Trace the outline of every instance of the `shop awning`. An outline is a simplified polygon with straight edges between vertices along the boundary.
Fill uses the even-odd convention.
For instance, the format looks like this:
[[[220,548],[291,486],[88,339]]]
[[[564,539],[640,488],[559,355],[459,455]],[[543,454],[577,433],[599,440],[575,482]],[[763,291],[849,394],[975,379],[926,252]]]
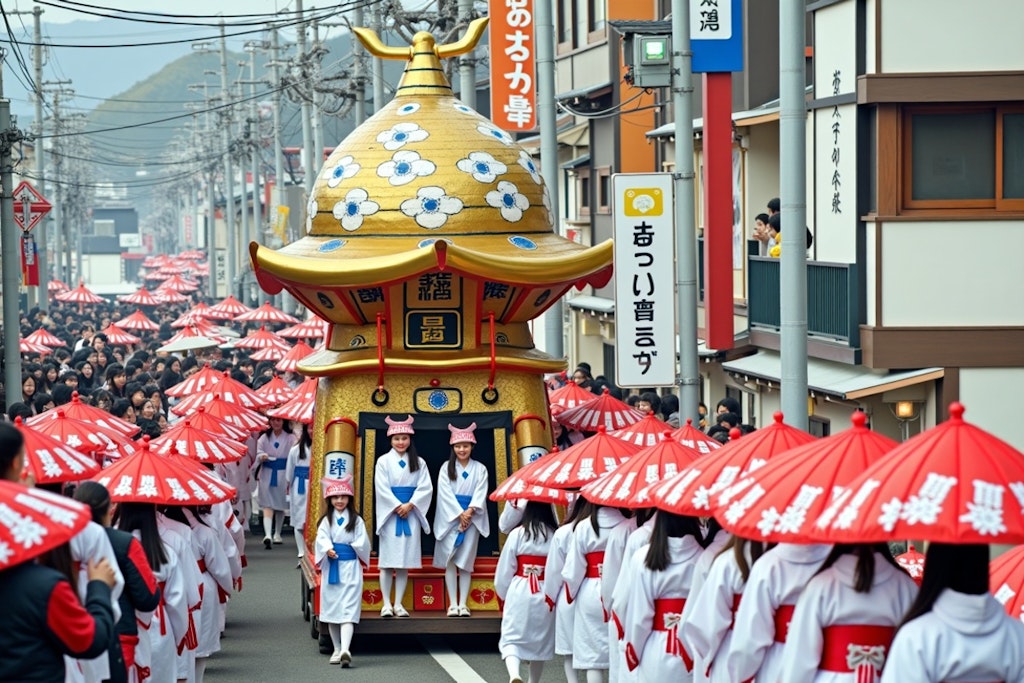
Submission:
[[[572,308],[585,311],[602,314],[613,314],[615,309],[615,300],[609,298],[590,295],[580,295],[570,299],[566,299],[566,303]]]
[[[944,376],[943,368],[931,368],[883,372],[876,371],[863,367],[810,358],[807,362],[809,391],[832,395],[844,400],[855,400],[884,392],[939,379]],[[777,384],[781,383],[781,359],[778,353],[762,350],[752,355],[722,363],[722,369],[736,376],[765,380]]]
[[[575,147],[589,147],[589,124],[586,122],[576,124],[570,124],[569,126],[560,128],[556,136],[557,141],[559,145]],[[539,154],[541,139],[540,135],[534,135],[517,140],[517,143],[531,153]]]
[[[779,120],[780,106],[770,106],[751,110],[732,113],[732,120],[736,126],[751,126]],[[668,137],[674,135],[675,125],[673,121],[647,132],[645,137],[652,138]],[[701,131],[703,127],[703,118],[694,118],[693,127],[695,131]]]

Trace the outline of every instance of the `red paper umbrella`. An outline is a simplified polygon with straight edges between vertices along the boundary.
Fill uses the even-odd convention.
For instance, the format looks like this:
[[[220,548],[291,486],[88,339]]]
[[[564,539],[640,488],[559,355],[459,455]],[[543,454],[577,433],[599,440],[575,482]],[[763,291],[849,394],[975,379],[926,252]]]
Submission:
[[[207,390],[224,379],[224,373],[216,370],[210,365],[206,365],[197,372],[183,381],[166,390],[165,393],[169,396],[177,398],[196,394]]]
[[[279,407],[267,411],[268,417],[277,417],[285,420],[301,422],[308,424],[313,423],[315,400],[318,383],[317,378],[310,378],[303,382],[296,390],[293,398]]]
[[[549,393],[548,399],[550,404],[563,406],[568,409],[576,407],[594,400],[598,397],[595,394],[588,390],[581,387],[574,382],[571,381],[563,386]]]
[[[1003,604],[1005,610],[1012,618],[1024,620],[1024,546],[1019,546],[999,556],[990,563],[990,589],[995,598]]]
[[[297,368],[300,361],[313,353],[314,349],[302,341],[299,341],[279,360],[275,366],[278,371],[285,372],[297,372]]]
[[[255,351],[249,356],[251,360],[257,362],[270,361],[277,362],[281,360],[286,356],[290,349],[275,346],[271,346]]]
[[[113,415],[99,408],[83,403],[77,391],[72,393],[72,402],[44,412],[27,420],[27,424],[31,427],[36,428],[41,424],[58,418],[58,413],[62,412],[67,418],[95,424],[102,430],[112,432],[126,438],[130,438],[139,432],[140,428],[136,425]]]
[[[109,490],[112,501],[147,503],[163,505],[207,505],[231,499],[235,494],[235,489],[213,476],[201,463],[179,455],[159,455],[150,448],[148,437],[145,436],[138,452],[107,467],[95,479]]]
[[[313,316],[302,322],[285,328],[278,332],[279,336],[290,338],[313,339],[319,339],[326,336],[329,328],[329,323],[318,316]]]
[[[92,456],[69,447],[57,440],[22,423],[21,417],[17,417],[14,424],[23,435],[25,442],[25,463],[26,469],[38,484],[50,484],[81,480],[91,478],[100,471],[100,466]]]
[[[602,395],[591,401],[573,408],[568,409],[558,415],[557,420],[564,426],[581,431],[592,432],[597,430],[598,426],[604,426],[609,432],[624,428],[637,422],[643,418],[643,414],[610,395],[609,390],[605,388]]]
[[[161,326],[146,316],[140,309],[136,309],[132,314],[112,324],[122,329],[128,330],[147,331],[158,331]]]
[[[525,481],[535,485],[571,489],[577,489],[592,482],[618,467],[641,450],[640,446],[612,437],[601,425],[596,434],[560,451],[548,454],[523,467],[518,471]]]
[[[223,320],[229,320],[233,319],[237,316],[250,311],[251,309],[240,302],[233,296],[229,296],[217,304],[209,308],[205,315],[207,318]]]
[[[287,341],[270,331],[261,326],[258,330],[249,334],[245,337],[234,342],[234,348],[255,349],[262,349],[273,346],[289,350],[290,346]]]
[[[261,431],[268,427],[268,422],[266,417],[239,404],[227,401],[215,394],[213,399],[203,405],[208,414],[222,419],[249,432]]]
[[[191,459],[206,463],[229,463],[242,459],[248,450],[244,444],[230,440],[225,436],[216,434],[194,427],[189,419],[184,419],[173,426],[160,437],[150,442],[150,448],[160,455],[169,455],[174,451]]]
[[[194,260],[201,260],[205,258],[205,254],[201,251],[193,249],[194,250],[187,250],[182,252],[177,256],[181,259]]]
[[[651,496],[654,506],[676,514],[706,516],[710,513],[712,496],[717,495],[749,473],[761,467],[771,458],[786,451],[813,441],[814,437],[802,431],[784,424],[782,413],[776,412],[773,424],[730,442],[710,455],[703,456],[700,460],[677,475],[652,488]]]
[[[908,551],[900,554],[894,558],[898,564],[902,567],[920,587],[923,579],[925,564],[925,556],[917,550],[912,543],[908,545]]]
[[[98,457],[103,456],[115,459],[135,453],[137,449],[135,443],[114,430],[104,428],[93,422],[88,422],[67,417],[62,407],[57,407],[55,419],[46,420],[30,426],[66,445],[80,451],[93,453]]]
[[[170,276],[158,271],[153,271],[148,273],[143,278],[148,281],[158,281],[165,280]]]
[[[108,343],[112,345],[123,345],[128,346],[141,343],[141,339],[124,331],[114,324],[110,324],[101,332],[106,335]]]
[[[672,427],[652,413],[648,413],[639,421],[627,427],[612,432],[611,436],[628,442],[641,447],[651,446],[658,443],[662,434],[666,431],[672,432]]]
[[[559,505],[568,505],[570,501],[570,493],[565,489],[549,487],[531,484],[522,477],[523,467],[518,470],[504,480],[489,496],[491,501],[514,500],[524,500],[551,503]],[[557,454],[557,450],[543,457],[531,464],[531,465]]]
[[[810,529],[836,493],[898,446],[897,442],[866,428],[867,415],[857,410],[851,417],[852,428],[827,438],[813,441],[771,458],[763,467],[750,471],[737,482],[712,499],[712,511],[724,528],[741,537],[772,542],[808,542]]]
[[[171,274],[171,276],[164,280],[160,287],[161,290],[170,290],[182,293],[193,292],[198,289],[198,283],[184,278],[178,273]]]
[[[196,349],[213,347],[226,342],[226,338],[214,334],[206,335],[199,333],[194,326],[190,326],[184,328],[176,334],[171,337],[163,346],[156,350],[164,352],[184,351]]]
[[[722,444],[707,435],[703,432],[693,426],[693,422],[691,418],[687,418],[685,424],[672,432],[672,437],[684,445],[699,451],[703,454],[708,454],[721,448]]]
[[[140,306],[157,306],[162,302],[144,287],[141,287],[139,290],[129,295],[118,297],[119,301]]]
[[[81,531],[92,520],[89,508],[73,500],[39,489],[26,487],[22,484],[0,480],[0,571],[31,560],[66,542]]]
[[[660,441],[655,445],[643,449],[631,457],[619,467],[580,489],[580,493],[591,502],[619,507],[651,507],[650,491],[651,485],[673,476],[700,458],[700,454],[672,439],[670,430],[665,430]]]
[[[1024,454],[991,434],[963,421],[964,406],[954,402],[949,409],[950,419],[908,440],[853,481],[819,518],[813,530],[816,538],[826,542],[865,543],[884,541],[894,538],[912,538],[941,543],[958,544],[1024,543]]]
[[[51,293],[58,293],[65,292],[69,291],[69,287],[62,281],[57,279],[51,279],[48,284],[48,291]]]
[[[255,391],[256,393],[275,406],[286,402],[295,396],[296,390],[290,386],[280,377],[275,375],[271,380]]]
[[[19,352],[22,354],[35,354],[46,355],[52,353],[52,349],[49,347],[42,344],[32,342],[23,338],[19,340]]]
[[[207,413],[204,407],[200,407],[188,417],[194,427],[219,436],[223,436],[231,440],[239,442],[245,441],[250,435],[249,431],[220,418]]]
[[[170,324],[172,328],[180,328],[185,327],[198,321],[206,318],[206,314],[211,307],[203,302],[200,302],[192,307]]]
[[[66,342],[41,327],[36,330],[25,337],[24,340],[35,344],[39,344],[51,348],[62,347],[66,346]]]
[[[58,294],[54,297],[58,300],[64,302],[82,304],[88,304],[101,303],[105,301],[103,297],[96,295],[85,286],[84,282],[80,282],[79,286],[72,290]]]
[[[161,303],[185,303],[190,299],[178,291],[171,289],[163,289],[162,287],[154,290],[154,296],[158,298]]]
[[[199,407],[205,405],[217,397],[251,410],[256,411],[266,408],[273,404],[268,402],[265,398],[231,377],[225,372],[220,382],[205,391],[190,395],[171,408],[171,411],[177,415],[187,415]]]
[[[261,306],[235,317],[234,321],[239,323],[246,322],[279,323],[296,324],[300,322],[298,319],[280,310],[273,306],[268,302],[264,302]]]

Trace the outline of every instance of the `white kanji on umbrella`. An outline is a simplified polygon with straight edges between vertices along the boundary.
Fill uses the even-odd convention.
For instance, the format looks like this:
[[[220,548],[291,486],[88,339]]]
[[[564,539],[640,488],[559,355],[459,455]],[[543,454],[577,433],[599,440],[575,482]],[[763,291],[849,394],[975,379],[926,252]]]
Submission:
[[[39,512],[45,515],[52,521],[58,524],[71,528],[75,526],[77,519],[75,512],[71,509],[59,506],[42,499],[38,497],[26,494],[19,494],[15,499],[17,503],[23,505]]]
[[[14,554],[9,545],[5,542],[0,541],[0,564],[6,565]]]
[[[764,495],[765,491],[760,485],[755,485],[741,498],[731,503],[724,514],[726,519],[731,523],[736,523],[747,511],[752,505]]]
[[[973,480],[974,500],[967,503],[968,512],[960,516],[960,522],[969,522],[974,529],[983,535],[994,535],[1008,531],[1003,519],[1003,499],[1004,487],[996,484],[979,480]]]
[[[210,497],[199,485],[198,483],[191,479],[188,483],[190,488],[199,500],[208,500]]]
[[[797,533],[805,522],[807,510],[824,491],[822,487],[811,486],[804,484],[797,495],[781,514],[773,507],[763,512],[761,520],[758,524],[758,528],[765,536],[774,531],[780,533]]]
[[[113,492],[116,496],[126,496],[131,495],[133,488],[133,476],[123,475]],[[99,483],[105,483],[102,479]]]
[[[31,518],[17,514],[13,511],[10,511],[9,520],[4,520],[4,524],[9,528],[12,539],[17,542],[21,543],[24,548],[30,548],[36,545],[41,545],[47,532],[46,528]]]
[[[177,479],[173,477],[166,477],[165,481],[172,493],[172,498],[176,500],[188,500],[190,497]]]
[[[155,497],[159,495],[159,492],[156,485],[155,477],[152,475],[141,475],[137,495],[147,497]]]
[[[956,478],[931,472],[927,476],[918,493],[911,495],[905,502],[895,497],[881,505],[882,512],[878,519],[879,524],[887,531],[892,531],[901,519],[912,525],[917,524],[934,525],[942,509],[942,505],[957,482]]]

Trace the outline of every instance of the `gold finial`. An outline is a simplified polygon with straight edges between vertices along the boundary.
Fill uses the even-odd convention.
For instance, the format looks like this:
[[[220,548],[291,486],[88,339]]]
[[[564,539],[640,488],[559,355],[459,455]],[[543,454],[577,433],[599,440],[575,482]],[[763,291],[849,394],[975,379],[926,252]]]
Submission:
[[[488,24],[489,18],[483,17],[472,21],[463,37],[458,42],[438,46],[432,34],[422,31],[414,35],[412,45],[407,47],[393,47],[384,45],[375,31],[364,28],[352,28],[354,32],[367,51],[372,55],[382,59],[409,60],[395,96],[418,94],[452,95],[451,87],[441,68],[440,59],[452,57],[467,53],[475,48]]]

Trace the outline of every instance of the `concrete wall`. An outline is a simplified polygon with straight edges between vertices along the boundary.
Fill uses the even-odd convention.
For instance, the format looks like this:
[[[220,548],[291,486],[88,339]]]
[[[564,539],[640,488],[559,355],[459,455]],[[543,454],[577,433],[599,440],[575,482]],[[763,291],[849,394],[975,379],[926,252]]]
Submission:
[[[985,430],[1006,441],[1019,450],[1024,450],[1024,421],[1020,419],[1019,401],[1015,396],[1015,389],[1024,383],[1024,368],[962,368],[960,372],[960,401],[966,406],[965,420]],[[979,349],[979,353],[983,353],[984,349]]]

